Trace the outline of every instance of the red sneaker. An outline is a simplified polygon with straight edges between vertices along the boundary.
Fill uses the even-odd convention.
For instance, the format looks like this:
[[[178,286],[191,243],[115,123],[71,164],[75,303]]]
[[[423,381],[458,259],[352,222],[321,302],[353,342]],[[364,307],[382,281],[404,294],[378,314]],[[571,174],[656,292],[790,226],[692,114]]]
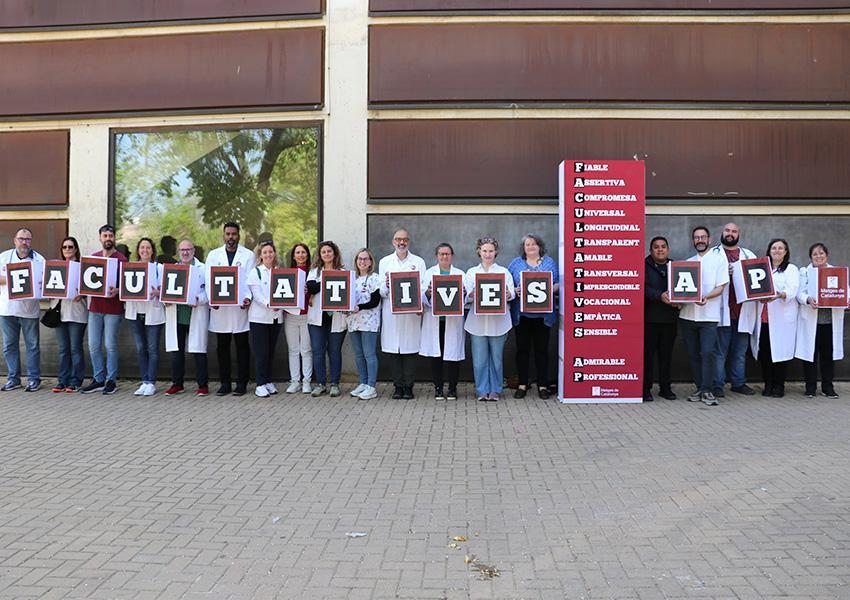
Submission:
[[[196,392],[196,396],[206,396],[209,394],[209,390],[208,386],[200,386]]]
[[[66,391],[65,390],[65,386],[57,384],[57,385],[53,387],[51,391],[54,393],[58,393]]]
[[[184,388],[181,386],[173,385],[165,391],[164,395],[169,396],[179,394],[184,392]]]

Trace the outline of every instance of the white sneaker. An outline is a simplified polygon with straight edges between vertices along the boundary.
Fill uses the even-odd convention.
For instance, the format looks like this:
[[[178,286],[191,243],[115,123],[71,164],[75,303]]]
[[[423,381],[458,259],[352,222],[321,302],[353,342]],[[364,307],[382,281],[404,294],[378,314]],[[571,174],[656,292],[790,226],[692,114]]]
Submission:
[[[312,391],[312,387],[311,383],[308,381],[302,384],[302,393],[306,394],[310,394]]]
[[[291,381],[286,389],[287,394],[288,393],[297,393],[301,388],[301,384],[297,381]]]
[[[265,385],[260,386],[258,385],[255,389],[255,395],[258,397],[267,397],[269,396],[269,392]]]
[[[359,385],[352,390],[351,389],[350,395],[353,397],[359,397],[361,393],[365,391],[365,390],[368,386],[366,384],[360,383]]]
[[[375,387],[370,386],[366,385],[363,391],[359,395],[358,397],[363,400],[367,400],[372,399],[377,397],[377,392]]]
[[[268,392],[273,395],[279,393],[277,388],[276,387],[273,383],[267,383],[265,386]]]
[[[155,384],[151,383],[147,383],[149,384],[143,384],[145,385],[145,389],[143,393],[144,396],[151,396],[156,394],[157,390]]]
[[[145,395],[145,392],[147,388],[147,384],[143,382],[140,385],[134,393],[135,396],[140,396]]]

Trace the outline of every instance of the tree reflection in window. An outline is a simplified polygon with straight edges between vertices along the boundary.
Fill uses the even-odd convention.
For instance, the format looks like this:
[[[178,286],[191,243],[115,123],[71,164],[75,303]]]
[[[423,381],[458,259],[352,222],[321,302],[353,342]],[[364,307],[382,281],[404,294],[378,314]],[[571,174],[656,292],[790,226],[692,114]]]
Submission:
[[[252,249],[260,237],[271,233],[281,252],[298,240],[313,245],[317,240],[318,194],[319,186],[318,145],[319,129],[314,127],[270,128],[173,131],[168,129],[116,133],[114,148],[114,202],[119,241],[133,248],[140,237],[149,237],[158,242],[167,235],[178,240],[188,238],[206,251],[221,245],[221,225],[229,221],[239,222],[242,228],[242,243]]]

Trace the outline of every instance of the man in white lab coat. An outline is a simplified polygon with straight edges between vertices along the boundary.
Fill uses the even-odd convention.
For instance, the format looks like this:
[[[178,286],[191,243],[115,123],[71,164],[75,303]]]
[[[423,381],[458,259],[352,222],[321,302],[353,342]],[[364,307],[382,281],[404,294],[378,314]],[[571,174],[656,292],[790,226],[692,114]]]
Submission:
[[[407,230],[399,229],[394,233],[392,242],[395,249],[393,253],[381,259],[379,265],[379,274],[381,282],[380,294],[385,300],[382,305],[381,347],[391,364],[394,384],[393,399],[412,399],[416,360],[420,347],[421,314],[393,314],[390,300],[390,273],[416,271],[422,276],[426,270],[425,262],[422,258],[409,252],[410,236]]]
[[[209,323],[209,331],[217,334],[217,352],[219,367],[220,386],[216,395],[223,396],[232,393],[236,396],[241,396],[246,393],[249,376],[250,353],[249,348],[249,324],[248,311],[251,301],[250,291],[240,306],[211,307]],[[240,244],[240,228],[237,223],[229,222],[224,225],[223,230],[224,245],[208,252],[206,265],[207,269],[206,281],[210,282],[210,266],[238,266],[240,279],[247,282],[247,273],[256,266],[256,261],[254,253]],[[232,336],[236,341],[237,377],[235,389],[232,387],[230,346]]]

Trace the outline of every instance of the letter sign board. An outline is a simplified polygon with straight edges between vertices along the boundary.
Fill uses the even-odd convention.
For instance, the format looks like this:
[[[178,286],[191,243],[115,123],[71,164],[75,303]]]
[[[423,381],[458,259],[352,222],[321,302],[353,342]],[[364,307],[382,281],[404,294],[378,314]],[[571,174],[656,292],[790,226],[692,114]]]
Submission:
[[[320,291],[321,295],[320,302],[323,311],[350,311],[354,308],[355,277],[353,271],[337,270],[323,270],[321,274]]]
[[[846,308],[848,305],[848,267],[819,267],[817,270],[818,274],[817,278],[817,294],[816,296],[819,307],[830,308]]]
[[[464,286],[463,275],[435,275],[432,276],[431,289],[431,312],[433,316],[463,316],[464,296]]]
[[[109,290],[116,287],[118,278],[119,263],[118,259],[96,256],[83,256],[80,262],[80,294],[98,297],[109,297]]]
[[[505,273],[482,273],[480,272],[475,274],[475,285],[473,310],[476,315],[498,315],[507,313],[507,283]]]
[[[299,311],[304,308],[305,289],[305,271],[295,268],[274,268],[271,273],[269,306],[276,308],[298,309]]]
[[[764,257],[750,259],[743,259],[733,264],[732,283],[735,287],[735,292],[738,302],[771,298],[775,296],[770,257]]]
[[[553,276],[552,272],[546,271],[521,271],[521,280],[520,311],[526,313],[549,313],[554,310],[553,297]]]
[[[47,260],[44,266],[44,275],[42,287],[42,297],[47,298],[72,299],[76,297],[79,293],[80,275],[80,263],[75,261],[51,260]]]
[[[246,296],[245,289],[245,284],[241,275],[239,266],[209,266],[209,279],[207,289],[210,305],[223,307],[232,306],[240,306]]]
[[[38,272],[40,265],[36,265],[31,261],[24,261],[15,263],[7,263],[6,270],[9,300],[27,300],[40,298],[42,273]]]
[[[671,302],[676,303],[693,303],[701,301],[701,263],[698,261],[670,261],[668,271],[668,294]]]
[[[416,271],[390,272],[390,292],[391,310],[392,314],[419,313],[422,311],[420,281],[420,274]]]
[[[146,262],[123,262],[121,265],[121,272],[119,290],[119,298],[123,301],[145,301],[151,299],[151,289],[157,285],[157,267],[156,263]]]
[[[197,298],[200,294],[201,279],[198,275],[198,268],[192,265],[186,264],[169,263],[163,265],[162,282],[160,293],[160,301],[164,303],[183,304],[189,304],[193,305],[197,303]]]

